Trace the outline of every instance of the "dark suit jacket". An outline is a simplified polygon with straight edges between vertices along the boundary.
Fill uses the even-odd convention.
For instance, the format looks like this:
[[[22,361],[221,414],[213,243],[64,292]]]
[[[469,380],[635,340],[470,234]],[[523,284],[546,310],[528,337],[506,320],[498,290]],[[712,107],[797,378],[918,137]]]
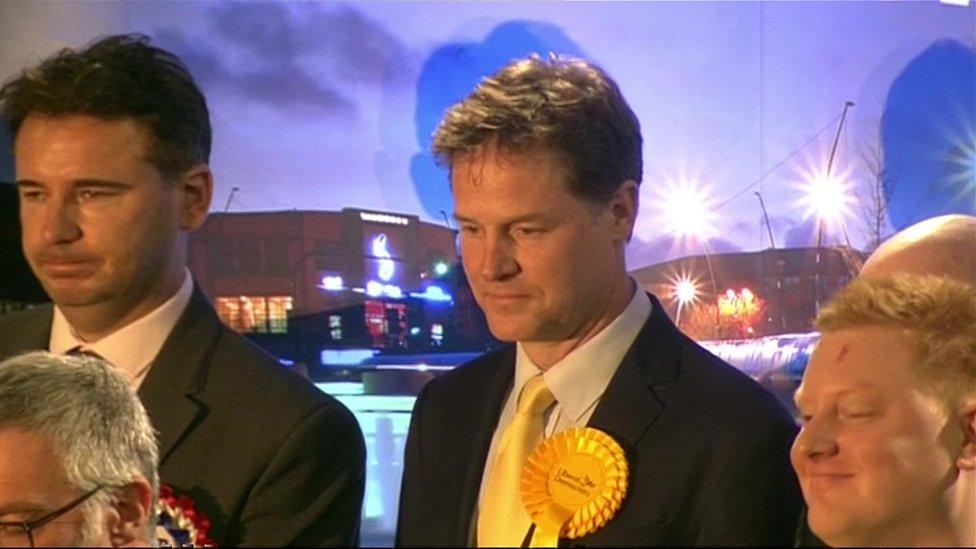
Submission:
[[[356,543],[364,488],[365,454],[363,437],[354,417],[344,406],[289,370],[238,334],[222,325],[203,294],[196,289],[188,306],[159,353],[138,392],[159,435],[161,482],[194,499],[197,508],[212,521],[211,537],[219,545],[350,545]],[[0,358],[48,346],[53,307],[49,305],[28,311],[0,316]]]
[[[607,432],[624,447],[630,467],[630,485],[621,510],[603,529],[577,540],[561,540],[561,545],[599,546],[616,545],[792,545],[802,498],[787,456],[797,427],[774,397],[745,375],[715,357],[679,332],[666,316],[660,303],[652,295],[653,311],[613,377],[587,425]],[[398,546],[462,546],[468,543],[490,441],[506,395],[513,383],[515,351],[511,344],[479,358],[429,383],[416,402],[407,443],[397,536]]]

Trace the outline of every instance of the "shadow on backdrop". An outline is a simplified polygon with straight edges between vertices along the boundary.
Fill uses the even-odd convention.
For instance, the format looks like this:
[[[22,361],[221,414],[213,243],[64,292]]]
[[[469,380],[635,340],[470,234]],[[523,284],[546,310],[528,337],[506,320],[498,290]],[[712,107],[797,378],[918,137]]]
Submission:
[[[976,215],[976,90],[976,51],[955,40],[942,40],[933,44],[911,61],[895,79],[887,96],[881,127],[881,139],[885,156],[883,170],[888,196],[890,221],[895,230],[900,230],[914,223],[934,216],[952,213]]]
[[[423,64],[417,83],[417,99],[415,115],[417,140],[420,150],[411,158],[410,171],[415,190],[424,210],[431,218],[440,220],[450,215],[453,210],[446,169],[436,164],[430,150],[431,137],[446,109],[469,94],[481,79],[493,73],[512,60],[535,53],[546,57],[550,52],[574,56],[584,56],[581,48],[566,36],[562,29],[549,23],[530,21],[509,21],[495,27],[482,42],[447,43],[436,49]]]
[[[22,252],[17,189],[12,183],[14,179],[13,138],[5,119],[0,119],[0,300],[7,300],[23,304],[44,302],[48,300],[36,277],[32,273]]]

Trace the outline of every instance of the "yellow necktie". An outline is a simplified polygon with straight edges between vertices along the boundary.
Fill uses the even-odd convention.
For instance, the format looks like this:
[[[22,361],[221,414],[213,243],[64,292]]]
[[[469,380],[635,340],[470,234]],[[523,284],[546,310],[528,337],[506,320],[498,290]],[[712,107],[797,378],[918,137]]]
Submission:
[[[522,469],[529,454],[542,439],[544,431],[543,414],[555,400],[541,374],[530,379],[525,385],[519,397],[516,415],[503,434],[499,446],[499,450],[488,479],[478,518],[477,537],[478,547],[495,547],[500,546],[519,547],[532,523],[521,502],[520,485]]]

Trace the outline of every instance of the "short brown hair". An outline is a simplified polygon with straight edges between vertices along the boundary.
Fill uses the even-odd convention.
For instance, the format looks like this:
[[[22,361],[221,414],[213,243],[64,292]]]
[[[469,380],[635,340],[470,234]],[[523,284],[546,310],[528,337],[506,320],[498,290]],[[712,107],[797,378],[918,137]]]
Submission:
[[[148,37],[137,34],[111,36],[95,41],[82,51],[66,48],[34,67],[25,69],[20,75],[0,88],[0,113],[8,121],[14,136],[30,113],[57,117],[87,115],[106,120],[115,120],[132,117],[144,124],[150,135],[148,159],[164,176],[172,178],[200,163],[208,163],[211,146],[211,129],[206,101],[184,64],[174,54],[149,45]]]
[[[976,287],[943,277],[901,274],[895,276],[855,280],[835,297],[821,312],[816,322],[817,329],[828,332],[862,326],[879,325],[906,329],[916,336],[919,355],[915,371],[939,394],[949,396],[955,403],[960,396],[971,395],[976,387]]]
[[[493,140],[503,148],[516,151],[537,147],[547,148],[563,156],[567,164],[570,189],[580,197],[605,204],[622,183],[630,179],[639,184],[642,178],[642,141],[638,119],[624,99],[616,83],[599,67],[582,59],[551,57],[547,60],[533,56],[509,64],[490,77],[484,79],[468,97],[449,109],[434,134],[433,149],[439,160],[449,165],[459,156],[473,152],[476,148]]]

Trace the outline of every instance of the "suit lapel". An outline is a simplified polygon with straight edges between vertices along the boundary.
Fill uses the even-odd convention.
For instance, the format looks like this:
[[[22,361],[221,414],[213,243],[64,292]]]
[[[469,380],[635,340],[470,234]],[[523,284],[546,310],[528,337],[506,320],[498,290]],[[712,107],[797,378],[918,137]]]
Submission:
[[[653,385],[674,380],[678,374],[678,362],[680,355],[680,334],[667,317],[661,304],[653,295],[649,295],[652,303],[651,314],[618,368],[587,425],[605,431],[621,444],[628,452],[633,450],[651,425],[664,408],[664,404],[653,391]]]
[[[203,293],[196,286],[189,304],[161,349],[138,392],[154,426],[159,433],[160,467],[172,451],[192,428],[203,419],[207,408],[193,396],[203,389],[207,368],[221,331],[221,325]]]
[[[631,466],[631,474],[637,474],[636,469],[642,466],[641,457],[637,451],[638,445],[667,405],[653,388],[657,385],[674,381],[678,378],[683,337],[666,315],[660,302],[651,294],[652,313],[622,361],[596,409],[588,425],[608,433],[623,447]],[[562,540],[562,546],[597,546],[621,543],[620,530],[613,528],[616,524],[612,522],[607,527],[585,537],[575,540]],[[655,509],[641,508],[636,513],[642,517],[653,516]],[[645,460],[644,466],[654,466]],[[627,519],[618,516],[618,521]]]
[[[462,469],[464,475],[460,480],[462,486],[460,501],[455,502],[447,501],[447,505],[458,505],[455,512],[458,519],[455,525],[452,545],[468,546],[472,543],[471,535],[474,531],[473,519],[475,515],[485,463],[493,434],[496,428],[503,404],[514,379],[515,359],[515,346],[504,347],[493,360],[477,366],[482,370],[475,383],[467,383],[465,394],[458,395],[459,402],[467,403],[455,417],[457,437],[450,443],[458,449],[457,456],[467,460],[467,466]]]

